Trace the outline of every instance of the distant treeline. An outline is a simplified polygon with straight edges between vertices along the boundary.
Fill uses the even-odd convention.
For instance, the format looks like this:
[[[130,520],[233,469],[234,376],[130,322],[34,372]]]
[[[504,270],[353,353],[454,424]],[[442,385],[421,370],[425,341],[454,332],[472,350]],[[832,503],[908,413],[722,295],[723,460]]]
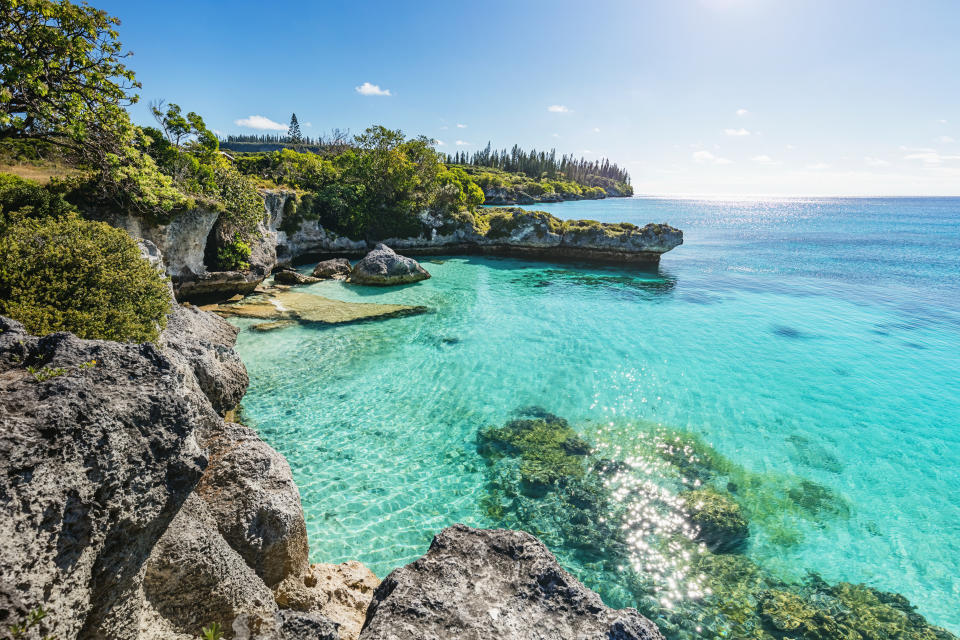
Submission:
[[[591,161],[573,156],[564,155],[558,160],[554,149],[548,152],[535,150],[525,151],[515,144],[511,150],[493,150],[489,142],[484,149],[473,153],[461,151],[454,154],[446,154],[447,163],[469,165],[495,168],[510,172],[521,172],[531,177],[546,177],[552,180],[560,177],[586,184],[591,177],[603,177],[618,182],[629,184],[630,178],[627,171],[606,159]]]

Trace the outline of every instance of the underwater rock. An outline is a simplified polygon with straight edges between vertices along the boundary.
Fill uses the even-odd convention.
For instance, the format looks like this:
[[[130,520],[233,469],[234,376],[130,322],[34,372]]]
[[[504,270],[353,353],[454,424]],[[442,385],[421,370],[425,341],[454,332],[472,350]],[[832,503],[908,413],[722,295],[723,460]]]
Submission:
[[[279,284],[292,285],[300,285],[316,283],[321,281],[321,278],[304,275],[292,269],[280,269],[273,274],[274,282]]]
[[[318,263],[314,268],[312,273],[313,277],[322,279],[339,278],[346,278],[349,274],[351,270],[351,265],[349,260],[345,258],[336,258],[325,260]]]
[[[712,552],[731,552],[740,549],[749,537],[749,526],[738,503],[727,495],[709,486],[681,494],[686,508],[690,515],[690,521],[697,529],[697,540],[703,542]]]
[[[529,534],[517,531],[472,529],[463,525],[455,525],[440,532],[434,539],[426,555],[414,562],[392,572],[375,591],[360,638],[364,640],[393,640],[403,638],[430,640],[446,640],[450,638],[509,638],[513,640],[556,638],[604,638],[612,640],[663,640],[657,626],[633,609],[614,610],[605,606],[598,595],[587,588],[559,566],[555,558],[541,542]]]
[[[352,268],[348,281],[359,284],[387,286],[415,282],[430,278],[430,274],[414,259],[399,255],[386,245],[379,242],[374,249],[370,252]]]
[[[298,324],[295,320],[279,320],[278,321],[268,322],[252,325],[250,328],[255,331],[262,332],[266,332],[289,327]]]
[[[246,298],[240,304],[222,304],[210,309],[220,315],[263,319],[272,322],[287,320],[307,324],[342,324],[366,320],[388,318],[425,313],[428,309],[422,306],[345,302],[326,298],[308,293],[274,290]]]

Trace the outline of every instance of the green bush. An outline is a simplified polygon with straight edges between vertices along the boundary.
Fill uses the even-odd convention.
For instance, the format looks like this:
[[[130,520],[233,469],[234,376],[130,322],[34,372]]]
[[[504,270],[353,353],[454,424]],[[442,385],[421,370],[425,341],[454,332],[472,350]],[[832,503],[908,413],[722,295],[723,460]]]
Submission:
[[[10,174],[0,174],[0,232],[13,223],[24,218],[40,219],[47,218],[63,219],[75,213],[75,208],[64,199],[64,194],[54,185],[43,186]]]
[[[22,219],[9,226],[0,238],[0,313],[19,321],[34,335],[43,335],[58,331],[69,331],[82,338],[136,342],[155,341],[164,326],[170,303],[170,294],[164,277],[141,255],[138,245],[127,233],[103,223],[69,217],[64,219]]]
[[[237,232],[233,238],[232,242],[225,246],[218,249],[217,256],[220,268],[226,270],[235,270],[246,271],[250,266],[248,261],[252,251],[250,245],[244,241],[242,236]]]

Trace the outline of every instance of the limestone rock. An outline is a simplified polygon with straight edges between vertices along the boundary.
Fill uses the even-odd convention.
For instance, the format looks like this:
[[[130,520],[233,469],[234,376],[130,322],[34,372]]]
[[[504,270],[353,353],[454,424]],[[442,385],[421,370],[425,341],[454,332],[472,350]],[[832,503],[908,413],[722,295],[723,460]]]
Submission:
[[[217,532],[217,522],[204,500],[192,493],[155,548],[147,564],[143,582],[144,595],[151,608],[177,632],[198,635],[204,626],[214,622],[229,630],[242,615],[243,623],[254,632],[273,626],[277,608],[270,591],[243,559]]]
[[[82,339],[62,332],[40,338],[28,335],[20,324],[0,317],[0,501],[4,513],[0,523],[0,627],[6,628],[40,605],[48,612],[46,632],[61,638],[104,636],[114,638],[135,638],[136,616],[123,606],[139,588],[144,563],[200,477],[205,461],[194,432],[215,428],[219,419],[189,370],[179,366],[153,344],[138,345]],[[32,366],[42,375],[34,377],[26,367]]]
[[[235,407],[243,397],[249,381],[245,366],[233,348],[239,330],[216,315],[202,311],[198,308],[175,305],[167,320],[167,326],[161,336],[161,344],[168,350],[180,355],[192,370],[199,384],[216,411],[221,414]]]
[[[356,560],[341,564],[313,564],[303,576],[290,575],[273,591],[279,607],[300,611],[316,611],[339,625],[340,640],[357,640],[375,589],[381,583],[374,573]]]
[[[544,545],[528,533],[506,530],[479,530],[455,524],[438,534],[424,557],[391,573],[375,591],[360,638],[364,640],[444,640],[451,638],[478,640],[485,638],[591,640],[664,640],[656,625],[633,609],[612,610],[604,605],[599,597],[562,569]]]
[[[380,243],[354,266],[348,279],[353,283],[385,286],[415,282],[430,278],[430,274],[414,259],[399,255],[384,243]]]
[[[366,320],[396,317],[427,312],[427,307],[386,304],[343,302],[304,292],[272,290],[254,297],[250,297],[238,304],[221,305],[211,309],[220,315],[253,318],[274,322],[285,320],[295,321],[306,324],[342,324]]]
[[[268,586],[272,587],[291,574],[300,575],[307,569],[308,546],[306,528],[298,492],[288,462],[247,427],[232,423],[226,423],[202,443],[209,452],[209,463],[195,492],[205,501],[217,529],[227,542]]]
[[[351,265],[349,260],[345,258],[335,258],[319,262],[313,270],[312,275],[317,278],[346,278],[349,274],[351,270]]]
[[[311,284],[321,281],[321,278],[304,275],[292,269],[282,269],[274,273],[274,282],[279,284],[294,285]]]

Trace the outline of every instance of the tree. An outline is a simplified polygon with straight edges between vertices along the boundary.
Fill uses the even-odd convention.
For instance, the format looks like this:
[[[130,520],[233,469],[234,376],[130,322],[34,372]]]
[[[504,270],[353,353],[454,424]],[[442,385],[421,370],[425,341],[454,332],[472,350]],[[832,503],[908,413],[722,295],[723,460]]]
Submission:
[[[91,132],[108,130],[128,119],[124,107],[137,101],[131,90],[140,87],[133,74],[122,62],[130,53],[124,52],[115,29],[118,19],[85,4],[79,6],[64,0],[0,0],[0,139],[39,139],[70,147],[80,147]]]
[[[303,141],[302,133],[300,127],[296,114],[293,112],[288,129],[288,137],[291,142],[298,143]]]

